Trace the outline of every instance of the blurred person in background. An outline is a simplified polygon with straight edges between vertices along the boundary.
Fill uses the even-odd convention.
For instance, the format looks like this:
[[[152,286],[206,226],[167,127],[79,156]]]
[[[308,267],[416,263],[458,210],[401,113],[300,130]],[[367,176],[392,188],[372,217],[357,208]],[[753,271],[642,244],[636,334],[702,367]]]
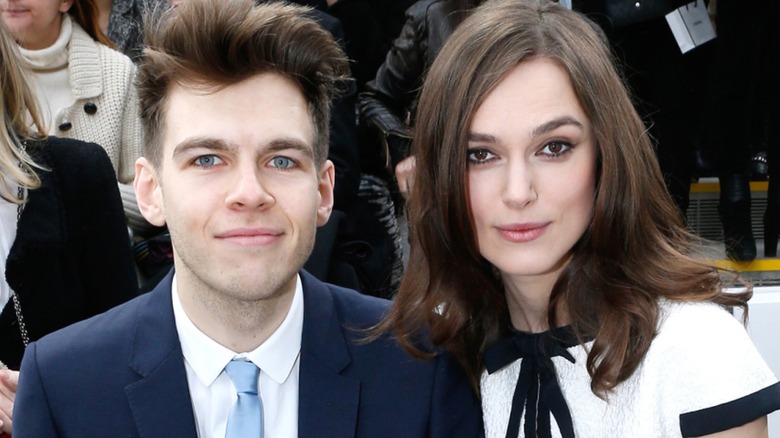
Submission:
[[[98,11],[98,23],[101,30],[113,43],[115,48],[137,62],[142,54],[143,46],[143,17],[145,12],[166,4],[166,0],[95,0]]]
[[[137,95],[134,84],[135,66],[128,57],[111,48],[113,44],[100,29],[98,8],[93,0],[0,0],[3,20],[18,44],[22,57],[32,66],[30,81],[41,109],[41,115],[49,135],[71,138],[97,143],[105,149],[113,165],[123,198],[123,203],[131,228],[137,231],[148,228],[148,224],[139,213],[130,184],[134,177],[134,162],[141,154],[143,139],[137,105]]]
[[[136,280],[124,216],[113,169],[105,151],[98,146],[71,139],[48,137],[31,88],[26,81],[29,76],[17,51],[17,47],[4,25],[0,22],[0,89],[2,93],[0,104],[0,166],[3,178],[0,184],[0,300],[0,360],[8,370],[0,371],[0,430],[11,433],[11,416],[19,366],[25,346],[50,332],[99,313],[136,296]]]

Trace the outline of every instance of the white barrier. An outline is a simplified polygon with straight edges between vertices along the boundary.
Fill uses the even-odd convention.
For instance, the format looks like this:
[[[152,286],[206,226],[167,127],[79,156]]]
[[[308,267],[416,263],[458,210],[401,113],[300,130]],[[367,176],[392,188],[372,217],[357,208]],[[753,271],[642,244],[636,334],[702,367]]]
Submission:
[[[773,371],[776,377],[780,378],[780,286],[768,286],[764,287],[755,287],[753,296],[749,303],[749,317],[747,329],[750,336],[756,346]],[[775,412],[769,416],[769,438],[780,438],[780,412]],[[736,311],[735,316],[741,319],[741,311]]]

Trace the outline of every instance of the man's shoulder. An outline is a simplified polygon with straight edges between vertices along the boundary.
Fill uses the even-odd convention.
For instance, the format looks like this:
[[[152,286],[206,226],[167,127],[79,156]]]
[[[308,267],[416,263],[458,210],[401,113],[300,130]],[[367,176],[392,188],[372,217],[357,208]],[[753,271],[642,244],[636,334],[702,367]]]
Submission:
[[[327,284],[327,285],[334,299],[334,303],[339,311],[340,315],[356,324],[370,326],[377,324],[385,315],[389,310],[391,302],[387,300],[362,294],[354,290],[345,288],[338,286]]]
[[[133,337],[132,333],[138,322],[139,311],[148,304],[152,294],[144,294],[95,316],[78,322],[49,334],[36,341],[39,360],[49,357],[56,362],[70,358],[87,357],[92,358],[117,349],[121,349],[124,344],[131,345]]]
[[[304,274],[304,285],[308,286],[306,309],[322,313],[308,316],[304,321],[301,361],[301,394],[315,394],[330,386],[334,375],[359,383],[360,403],[358,423],[365,436],[393,436],[472,437],[481,436],[481,412],[464,373],[459,364],[447,352],[441,351],[429,360],[417,359],[410,355],[390,332],[382,332],[375,328],[390,309],[390,301],[360,294],[355,291],[309,279]],[[314,404],[306,398],[304,410],[313,408]],[[316,375],[322,381],[314,383],[311,377]]]
[[[322,282],[306,272],[302,272],[301,277],[303,281],[304,292],[306,299],[311,300],[306,306],[310,311],[325,312],[335,311],[335,317],[339,319],[342,324],[347,324],[354,327],[365,328],[373,326],[380,322],[389,309],[391,302],[387,300],[362,294],[352,289]]]
[[[422,335],[416,345],[421,350],[430,352],[437,356],[437,360],[411,360],[412,356],[405,350],[390,331],[383,330],[379,327],[390,310],[392,302],[388,300],[362,294],[354,290],[321,282],[309,276],[309,280],[303,280],[307,290],[306,297],[310,302],[305,305],[309,313],[308,320],[311,325],[307,335],[320,339],[325,336],[332,336],[336,333],[345,340],[355,362],[367,359],[369,363],[380,358],[383,363],[396,363],[394,366],[410,370],[433,369],[439,360],[452,360],[448,354],[424,341]],[[338,330],[328,330],[324,328],[336,326]],[[312,331],[316,326],[320,331]]]

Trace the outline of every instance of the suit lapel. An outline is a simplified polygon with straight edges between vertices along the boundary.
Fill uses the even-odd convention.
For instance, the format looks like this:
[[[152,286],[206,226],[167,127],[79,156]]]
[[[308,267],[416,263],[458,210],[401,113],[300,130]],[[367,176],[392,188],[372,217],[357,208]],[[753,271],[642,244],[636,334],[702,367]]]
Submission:
[[[306,273],[301,272],[304,297],[304,321],[302,338],[299,389],[299,437],[348,437],[355,436],[361,383],[357,380],[340,374],[351,362],[351,355],[334,305],[332,293],[326,286]]]
[[[172,271],[160,283],[152,292],[146,306],[139,313],[138,323],[133,334],[133,342],[136,347],[130,359],[129,367],[141,376],[140,380],[126,387],[127,396],[140,437],[174,436],[181,437],[197,436],[196,428],[183,357],[174,320],[171,297]]]

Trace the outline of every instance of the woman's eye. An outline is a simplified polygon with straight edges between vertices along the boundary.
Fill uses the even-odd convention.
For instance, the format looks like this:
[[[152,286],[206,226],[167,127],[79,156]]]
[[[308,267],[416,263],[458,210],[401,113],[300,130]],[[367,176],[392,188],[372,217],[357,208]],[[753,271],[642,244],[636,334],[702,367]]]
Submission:
[[[565,153],[572,148],[568,143],[562,142],[552,142],[547,144],[541,149],[540,154],[555,157],[559,156]]]
[[[222,163],[222,160],[218,157],[214,155],[204,155],[196,158],[194,162],[197,165],[201,167],[211,167]]]
[[[494,157],[494,154],[485,149],[473,149],[468,152],[468,161],[472,163],[482,163],[488,161]]]
[[[282,169],[287,169],[295,167],[295,162],[291,159],[287,157],[282,156],[278,156],[272,158],[270,162],[271,167]]]

